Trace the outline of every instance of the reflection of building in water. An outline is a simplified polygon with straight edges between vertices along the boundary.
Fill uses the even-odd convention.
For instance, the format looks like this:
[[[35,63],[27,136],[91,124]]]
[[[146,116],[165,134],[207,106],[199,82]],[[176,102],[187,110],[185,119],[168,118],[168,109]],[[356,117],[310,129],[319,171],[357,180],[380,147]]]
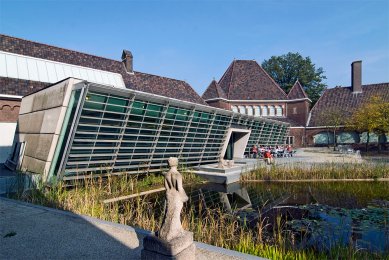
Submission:
[[[201,187],[201,188],[191,194],[191,198],[192,202],[198,202],[202,203],[204,207],[211,209],[220,208],[229,213],[235,213],[241,210],[248,208],[252,206],[250,198],[246,188],[242,187],[239,183],[234,183],[230,185],[224,185],[211,183]]]

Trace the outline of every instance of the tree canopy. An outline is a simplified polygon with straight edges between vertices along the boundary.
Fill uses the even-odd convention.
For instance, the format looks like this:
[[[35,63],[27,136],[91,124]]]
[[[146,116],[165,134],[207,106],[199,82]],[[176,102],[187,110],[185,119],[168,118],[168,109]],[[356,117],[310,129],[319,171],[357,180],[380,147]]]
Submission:
[[[267,72],[280,86],[287,94],[298,79],[308,96],[312,101],[313,106],[319,98],[327,85],[322,82],[326,77],[323,68],[320,67],[316,69],[315,64],[314,65],[309,57],[303,57],[298,53],[289,53],[279,56],[273,56],[269,59],[263,61],[262,66]]]
[[[324,126],[328,129],[332,129],[333,133],[334,141],[334,150],[337,145],[337,137],[336,133],[342,123],[344,119],[344,117],[342,113],[339,109],[334,108],[330,108],[323,111],[319,114],[319,119],[323,126]],[[327,140],[329,146],[330,137],[329,139],[328,131],[327,134]]]
[[[347,128],[362,133],[362,132],[373,133],[377,134],[378,136],[382,136],[389,133],[389,102],[385,102],[381,97],[377,96],[373,96],[356,110],[354,112],[350,118],[347,123]]]

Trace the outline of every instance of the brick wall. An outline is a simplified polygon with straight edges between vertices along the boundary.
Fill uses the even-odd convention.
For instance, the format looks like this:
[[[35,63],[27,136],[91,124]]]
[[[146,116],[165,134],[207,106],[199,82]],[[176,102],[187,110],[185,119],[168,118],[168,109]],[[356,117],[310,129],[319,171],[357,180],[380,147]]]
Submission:
[[[207,101],[207,104],[210,106],[223,109],[230,110],[231,110],[231,108],[230,104],[224,101],[218,100],[216,101]]]
[[[13,123],[17,122],[18,117],[20,108],[20,104],[21,102],[16,100],[12,100],[0,99],[0,122],[13,122]]]
[[[309,102],[305,100],[303,101],[291,102],[287,104],[287,118],[289,118],[293,120],[302,126],[305,126],[307,122],[309,113]]]
[[[295,128],[291,127],[289,132],[289,136],[294,136],[294,142],[293,146],[296,147],[303,147],[305,144],[305,129],[303,128]]]

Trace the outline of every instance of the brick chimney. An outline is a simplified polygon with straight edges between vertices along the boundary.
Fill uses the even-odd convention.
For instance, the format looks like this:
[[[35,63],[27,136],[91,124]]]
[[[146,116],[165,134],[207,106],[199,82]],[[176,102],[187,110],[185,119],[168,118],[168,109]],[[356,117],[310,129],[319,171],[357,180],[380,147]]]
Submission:
[[[353,93],[361,93],[362,91],[362,61],[353,61],[351,65],[352,70],[351,71],[352,89]]]
[[[131,52],[127,50],[123,50],[122,57],[122,61],[125,67],[127,72],[129,73],[133,73],[133,56]]]

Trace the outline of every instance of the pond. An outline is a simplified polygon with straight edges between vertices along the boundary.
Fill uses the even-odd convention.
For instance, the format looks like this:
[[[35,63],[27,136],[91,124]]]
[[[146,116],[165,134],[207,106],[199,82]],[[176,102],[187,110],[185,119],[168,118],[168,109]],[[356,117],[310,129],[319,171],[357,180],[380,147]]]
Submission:
[[[335,246],[353,246],[357,249],[366,250],[373,252],[389,252],[389,182],[273,182],[269,183],[257,182],[250,183],[236,183],[228,186],[212,184],[207,184],[198,186],[186,187],[186,191],[190,198],[189,203],[199,211],[199,206],[209,209],[217,209],[237,219],[241,225],[247,225],[254,230],[259,221],[263,221],[267,230],[275,232],[274,226],[281,223],[283,234],[295,240],[294,244],[299,248],[313,248],[320,251],[330,249]],[[159,193],[159,199],[163,199],[164,193]]]

